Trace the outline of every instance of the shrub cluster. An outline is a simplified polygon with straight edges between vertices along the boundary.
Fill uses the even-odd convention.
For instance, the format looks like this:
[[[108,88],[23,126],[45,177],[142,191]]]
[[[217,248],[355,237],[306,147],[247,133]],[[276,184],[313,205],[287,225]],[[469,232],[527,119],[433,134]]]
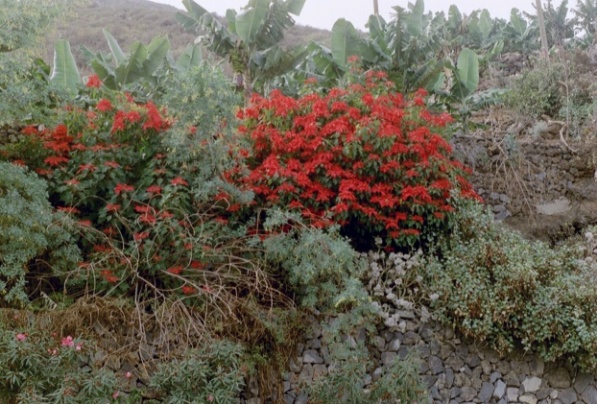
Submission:
[[[23,168],[4,162],[0,162],[0,295],[2,299],[1,305],[22,306],[30,303],[26,285],[26,277],[32,272],[37,272],[47,277],[75,268],[80,259],[79,250],[74,246],[71,232],[61,219],[61,215],[54,213],[49,201],[45,182]]]
[[[247,365],[243,363],[243,346],[224,340],[216,341],[212,344],[205,344],[202,348],[193,350],[186,353],[184,358],[160,365],[151,378],[150,387],[157,389],[163,402],[172,403],[188,402],[193,403],[231,403],[237,400],[244,387]]]
[[[595,113],[594,90],[595,62],[587,52],[579,51],[559,50],[557,54],[553,55],[549,64],[540,58],[533,66],[525,70],[522,75],[513,81],[505,99],[508,105],[526,117],[536,119],[546,116],[566,122],[568,135],[590,135]]]
[[[406,100],[402,95],[392,92],[393,86],[382,72],[370,72],[363,83],[353,82],[345,88],[335,88],[325,93],[310,85],[311,91],[296,100],[275,90],[268,98],[255,95],[247,108],[238,112],[243,124],[239,128],[246,146],[238,151],[239,158],[245,162],[247,170],[240,166],[226,173],[229,179],[240,186],[253,191],[256,195],[255,204],[259,207],[282,207],[299,213],[315,227],[326,227],[335,223],[359,246],[370,247],[374,236],[381,236],[390,244],[405,246],[429,238],[446,227],[454,210],[451,194],[455,193],[465,198],[477,198],[466,178],[466,169],[452,157],[452,148],[439,133],[453,119],[447,114],[432,114],[425,107],[425,91],[419,91],[413,100]],[[238,205],[231,205],[229,211],[238,209]]]
[[[0,366],[2,370],[0,377],[0,398],[4,402],[16,402],[39,403],[49,402],[72,403],[88,401],[99,402],[109,402],[118,396],[118,382],[115,374],[109,370],[80,366],[92,352],[87,342],[67,336],[62,337],[32,330],[20,332],[5,329],[0,323]]]
[[[69,105],[63,113],[63,123],[52,127],[28,126],[24,128],[25,141],[4,151],[7,158],[15,164],[28,166],[47,182],[50,201],[55,209],[68,216],[68,222],[78,227],[80,234],[79,243],[83,252],[83,262],[70,268],[69,280],[97,292],[116,290],[125,295],[132,295],[135,287],[141,285],[143,290],[170,290],[181,296],[195,296],[210,288],[200,276],[208,268],[218,265],[221,260],[215,248],[224,236],[220,232],[223,220],[219,220],[215,211],[209,211],[209,206],[197,206],[207,198],[196,199],[190,186],[197,178],[218,177],[212,169],[198,176],[202,162],[214,163],[211,159],[194,157],[181,158],[166,146],[180,143],[169,139],[172,120],[163,109],[151,101],[137,102],[128,95],[111,92],[103,87],[97,78],[93,77],[81,98],[85,103]],[[177,132],[186,123],[187,136],[196,136],[196,131],[190,118],[184,115],[176,124]],[[214,144],[206,142],[194,145],[195,155],[215,148]],[[211,119],[218,120],[219,116],[216,112]],[[219,129],[225,131],[221,121]]]
[[[503,352],[508,351],[520,344],[524,349],[538,353],[547,361],[565,358],[587,370],[597,370],[597,294],[592,286],[597,272],[597,266],[578,259],[580,250],[570,247],[551,249],[543,243],[526,241],[521,235],[500,227],[494,223],[491,214],[483,212],[479,206],[470,206],[460,210],[458,220],[460,224],[441,251],[441,256],[430,256],[424,270],[428,289],[438,294],[433,306],[438,315],[466,335],[488,341],[491,346]]]

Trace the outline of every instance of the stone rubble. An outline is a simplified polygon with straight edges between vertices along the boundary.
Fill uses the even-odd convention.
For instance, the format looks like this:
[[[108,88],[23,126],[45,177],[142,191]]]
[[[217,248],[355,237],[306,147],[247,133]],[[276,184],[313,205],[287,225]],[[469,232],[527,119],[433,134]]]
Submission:
[[[416,351],[421,361],[420,374],[427,383],[430,403],[438,404],[483,403],[570,404],[574,403],[597,404],[597,384],[594,375],[583,373],[564,363],[547,363],[535,356],[517,352],[504,357],[494,351],[464,339],[460,339],[454,332],[433,321],[425,324],[414,319],[407,322],[407,331],[403,333],[384,329],[378,330],[377,335],[367,339],[370,356],[377,364],[365,380],[365,386],[381,377],[384,368],[403,358],[411,351]],[[316,338],[312,338],[297,347],[296,357],[290,361],[288,372],[284,376],[284,398],[286,404],[304,404],[308,402],[308,396],[300,390],[301,385],[308,384],[321,377],[325,377],[333,368],[328,351],[319,334]],[[269,403],[254,396],[244,402],[254,404]],[[346,336],[347,343],[364,339]]]

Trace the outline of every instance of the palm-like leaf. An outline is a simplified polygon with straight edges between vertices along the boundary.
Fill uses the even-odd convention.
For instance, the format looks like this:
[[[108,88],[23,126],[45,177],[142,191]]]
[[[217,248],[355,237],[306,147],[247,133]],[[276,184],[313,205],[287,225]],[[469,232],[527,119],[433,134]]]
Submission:
[[[235,26],[238,37],[247,44],[250,44],[254,42],[258,35],[261,27],[264,23],[269,10],[269,6],[270,0],[254,0],[246,7],[244,11],[236,16]]]
[[[78,69],[68,41],[64,40],[60,40],[55,44],[53,67],[50,79],[51,82],[61,87],[69,90],[75,92],[79,84],[81,84],[81,77]]]
[[[110,32],[103,28],[103,33],[108,43],[111,52],[117,64],[123,63],[126,57],[124,53],[120,47],[116,39],[112,36]]]

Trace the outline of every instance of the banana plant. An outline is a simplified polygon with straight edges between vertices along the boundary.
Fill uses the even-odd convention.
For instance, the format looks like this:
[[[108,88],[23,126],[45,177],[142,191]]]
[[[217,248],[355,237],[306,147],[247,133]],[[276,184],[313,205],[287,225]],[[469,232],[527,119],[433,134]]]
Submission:
[[[183,28],[200,34],[197,40],[216,55],[227,58],[235,71],[237,86],[248,92],[267,89],[271,80],[292,70],[309,52],[303,47],[287,50],[281,47],[280,43],[284,37],[285,31],[295,24],[293,17],[300,15],[306,0],[251,0],[239,13],[231,9],[226,12],[226,22],[222,23],[205,9],[193,0],[183,0],[186,11],[177,13],[176,18]]]
[[[151,87],[157,87],[161,78],[157,72],[161,67],[168,66],[168,61],[167,57],[170,46],[168,38],[164,36],[156,37],[147,46],[139,42],[135,42],[131,47],[128,54],[124,53],[116,40],[105,28],[103,32],[108,43],[111,54],[107,55],[100,53],[95,54],[87,48],[83,48],[83,52],[89,60],[92,68],[102,81],[106,87],[116,90],[129,88],[135,83]]]
[[[442,102],[442,104],[447,106],[452,115],[456,117],[465,131],[468,129],[470,115],[475,111],[479,110],[488,106],[500,103],[505,90],[493,89],[478,91],[479,79],[479,57],[474,51],[468,48],[464,48],[460,53],[456,64],[451,64],[447,70],[449,79],[443,73],[434,92]]]
[[[390,79],[396,83],[399,91],[407,93],[422,87],[432,90],[445,66],[446,60],[437,57],[441,44],[439,30],[444,21],[435,17],[430,13],[425,13],[423,0],[418,0],[413,4],[409,4],[408,9],[394,7],[397,16],[389,22],[379,15],[371,15],[368,21],[369,37],[364,37],[358,33],[351,23],[343,19],[337,20],[332,29],[331,49],[311,44],[309,55],[298,68],[304,72],[302,76],[308,76],[327,79],[325,84],[339,80],[346,71],[347,59],[351,56],[357,56],[365,69],[374,69],[388,72]]]
[[[575,16],[575,20],[576,26],[580,28],[590,40],[592,42],[594,41],[597,30],[597,0],[578,0],[577,6],[573,11]]]
[[[125,90],[133,92],[140,97],[152,97],[161,91],[160,86],[167,79],[168,75],[175,71],[183,73],[200,64],[203,60],[201,49],[198,45],[189,45],[183,54],[173,63],[168,54],[170,43],[166,37],[156,37],[147,46],[138,42],[132,45],[128,54],[123,51],[117,41],[108,31],[104,30],[104,34],[110,50],[110,54],[94,53],[87,48],[83,47],[83,52],[92,68],[106,87],[115,90]],[[53,66],[49,81],[61,88],[76,92],[82,84],[81,76],[78,69],[68,41],[61,40],[57,42],[55,46]]]
[[[409,2],[407,10],[398,6],[394,7],[396,14],[392,21],[386,22],[381,16],[371,15],[367,24],[369,31],[368,46],[361,46],[362,53],[358,56],[362,58],[365,68],[375,69],[387,71],[390,79],[396,83],[398,90],[407,93],[420,88],[433,89],[446,65],[447,60],[442,54],[442,28],[446,22],[443,14],[425,13],[424,0],[417,0],[414,4]]]
[[[76,62],[71,50],[69,42],[65,40],[59,40],[55,45],[53,62],[53,66],[49,80],[53,84],[60,88],[66,89],[73,93],[77,92],[79,87],[82,82],[79,70],[78,70]]]
[[[548,47],[559,46],[564,45],[566,41],[573,40],[575,35],[574,31],[574,27],[577,23],[576,18],[568,18],[568,0],[563,0],[557,8],[552,4],[551,0],[548,0],[543,11],[544,18],[547,37]],[[535,7],[537,14],[525,13],[525,16],[531,20],[533,24],[538,25],[538,10],[536,5]]]
[[[539,49],[539,42],[538,27],[534,24],[528,22],[517,8],[513,8],[511,11],[510,19],[503,31],[505,45],[504,46],[505,49],[510,52],[520,52],[525,59],[534,50]]]

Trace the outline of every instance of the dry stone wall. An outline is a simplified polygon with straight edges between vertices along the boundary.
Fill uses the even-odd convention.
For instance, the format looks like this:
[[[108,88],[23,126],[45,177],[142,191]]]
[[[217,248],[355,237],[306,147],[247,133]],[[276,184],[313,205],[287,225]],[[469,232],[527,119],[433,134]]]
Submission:
[[[458,157],[472,169],[472,181],[477,191],[491,208],[497,220],[503,220],[527,235],[552,241],[563,238],[589,224],[597,223],[597,184],[595,180],[595,173],[597,150],[595,142],[565,142],[555,134],[547,131],[542,134],[520,138],[505,134],[474,136],[459,135],[452,140]]]
[[[384,368],[405,357],[414,350],[420,359],[420,372],[427,386],[429,401],[435,404],[484,403],[570,404],[575,403],[597,404],[597,386],[594,375],[580,372],[571,365],[560,363],[546,363],[538,357],[517,351],[505,357],[472,341],[462,339],[451,330],[433,321],[425,322],[419,320],[413,314],[406,320],[406,328],[402,331],[379,330],[375,337],[367,339],[364,329],[352,336],[347,336],[348,343],[368,343],[370,355],[376,364],[375,369],[364,379],[365,387],[379,378]],[[296,356],[291,362],[288,373],[284,375],[285,402],[291,404],[307,404],[309,397],[300,391],[301,385],[325,376],[333,368],[327,348],[321,339],[320,327],[316,325],[309,338],[297,347]],[[248,396],[254,396],[244,402],[252,404],[266,403],[259,399],[255,384],[249,383]]]

